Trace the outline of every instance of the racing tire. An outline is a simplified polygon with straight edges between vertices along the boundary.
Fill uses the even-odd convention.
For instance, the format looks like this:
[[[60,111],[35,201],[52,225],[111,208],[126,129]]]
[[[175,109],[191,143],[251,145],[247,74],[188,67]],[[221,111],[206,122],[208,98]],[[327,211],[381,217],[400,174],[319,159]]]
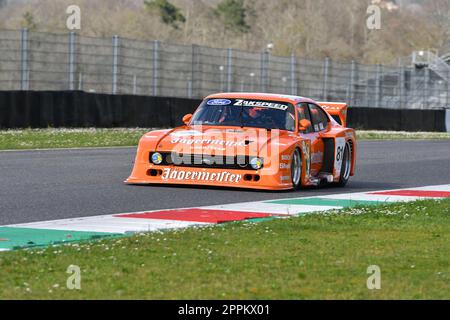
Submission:
[[[292,155],[291,168],[291,179],[293,187],[293,190],[299,190],[302,186],[301,182],[302,170],[302,157],[299,149],[297,148],[296,148]]]
[[[351,146],[349,142],[347,142],[345,147],[342,164],[341,166],[341,170],[339,182],[336,183],[336,186],[340,187],[344,187],[348,182],[349,181],[352,163],[352,151]]]

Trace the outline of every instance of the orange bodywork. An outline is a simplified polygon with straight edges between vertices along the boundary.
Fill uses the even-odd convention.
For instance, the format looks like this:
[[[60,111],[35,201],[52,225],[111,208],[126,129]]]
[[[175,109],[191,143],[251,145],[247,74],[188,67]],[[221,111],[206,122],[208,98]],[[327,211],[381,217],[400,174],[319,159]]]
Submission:
[[[350,175],[354,174],[355,167],[356,143],[355,131],[340,124],[333,119],[330,114],[339,116],[341,123],[346,124],[346,104],[318,103],[310,99],[294,96],[254,93],[222,93],[209,96],[204,101],[214,99],[217,103],[231,99],[238,99],[264,101],[268,103],[273,102],[276,108],[281,102],[294,106],[296,115],[290,115],[295,123],[295,130],[284,130],[237,126],[198,126],[192,123],[174,129],[158,130],[147,133],[140,140],[132,173],[125,182],[129,184],[174,184],[274,190],[288,190],[294,187],[292,179],[292,162],[294,151],[298,149],[301,155],[301,186],[318,185],[325,178],[330,182],[339,182],[341,174],[340,170],[339,151],[342,146],[351,145],[351,166]],[[307,133],[302,131],[298,109],[302,103],[309,103],[317,106],[326,105],[322,110],[327,110],[328,125],[321,130]],[[263,163],[262,168],[256,169],[249,163],[259,158]],[[159,160],[163,159],[163,163],[157,164],[153,163],[152,156]],[[183,119],[190,122],[191,115]],[[236,164],[236,159],[241,159],[242,163]],[[333,106],[337,109],[330,110],[325,109]],[[155,154],[162,155],[160,159]]]
[[[340,124],[345,127],[346,126],[347,118],[347,112],[348,106],[346,103],[328,102],[318,102],[319,107],[320,106],[331,115],[333,116],[337,116],[340,120]]]

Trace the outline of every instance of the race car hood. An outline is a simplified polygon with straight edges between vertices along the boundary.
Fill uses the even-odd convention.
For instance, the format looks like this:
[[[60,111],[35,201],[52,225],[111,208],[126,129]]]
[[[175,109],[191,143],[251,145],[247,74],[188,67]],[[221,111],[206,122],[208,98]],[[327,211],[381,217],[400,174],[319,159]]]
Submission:
[[[242,128],[230,127],[218,128],[204,127],[200,128],[196,127],[180,127],[169,132],[161,138],[157,144],[155,151],[175,152],[185,154],[194,154],[237,155],[257,155],[266,148],[272,147],[272,144],[278,144],[292,133],[286,131],[262,129],[258,128]]]

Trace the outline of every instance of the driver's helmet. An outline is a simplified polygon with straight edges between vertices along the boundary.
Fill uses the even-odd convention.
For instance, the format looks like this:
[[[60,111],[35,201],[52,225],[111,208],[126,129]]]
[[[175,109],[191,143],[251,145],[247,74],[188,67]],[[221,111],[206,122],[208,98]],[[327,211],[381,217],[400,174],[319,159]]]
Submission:
[[[317,117],[319,116],[319,112],[318,110],[314,108],[310,108],[311,114],[314,116],[312,117]]]
[[[258,118],[261,114],[261,110],[265,109],[263,108],[249,108],[248,113],[250,117],[254,118]]]
[[[223,108],[218,111],[218,114],[220,114],[219,123],[221,123],[225,121],[227,119],[228,115],[228,108]]]

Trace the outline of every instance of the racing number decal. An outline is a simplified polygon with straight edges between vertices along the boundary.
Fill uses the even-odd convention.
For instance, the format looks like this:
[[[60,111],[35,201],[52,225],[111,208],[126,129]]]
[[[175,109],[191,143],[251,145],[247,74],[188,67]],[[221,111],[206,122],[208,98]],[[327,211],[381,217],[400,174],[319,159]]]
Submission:
[[[345,147],[345,138],[336,138],[335,141],[335,155],[334,168],[335,172],[334,176],[338,177],[340,176],[343,159],[344,155]]]
[[[344,147],[339,146],[337,149],[336,159],[337,161],[341,161],[343,157],[344,149]]]
[[[309,141],[303,141],[302,146],[302,150],[304,155],[305,165],[305,178],[307,181],[310,177],[311,163],[310,142]]]

